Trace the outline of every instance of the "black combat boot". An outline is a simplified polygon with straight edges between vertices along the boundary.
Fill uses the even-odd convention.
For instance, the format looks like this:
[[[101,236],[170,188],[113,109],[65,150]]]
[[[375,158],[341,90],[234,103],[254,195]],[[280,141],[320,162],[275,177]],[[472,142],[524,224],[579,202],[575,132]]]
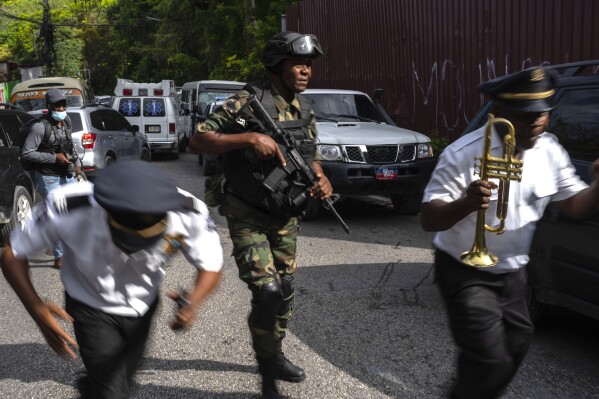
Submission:
[[[306,377],[305,371],[301,368],[295,365],[285,357],[284,353],[282,352],[281,343],[279,342],[276,349],[277,353],[275,359],[277,369],[276,379],[288,382],[297,383],[304,381]]]
[[[280,395],[276,386],[276,380],[278,364],[277,364],[276,360],[270,359],[265,359],[258,357],[257,358],[260,373],[262,378],[262,399],[284,399],[284,397]]]

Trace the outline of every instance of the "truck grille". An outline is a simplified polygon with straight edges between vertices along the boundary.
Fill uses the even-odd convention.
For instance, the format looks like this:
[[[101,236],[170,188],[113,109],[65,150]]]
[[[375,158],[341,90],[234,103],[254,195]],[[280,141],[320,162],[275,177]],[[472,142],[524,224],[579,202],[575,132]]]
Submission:
[[[407,145],[403,146],[393,145],[374,146],[356,145],[348,145],[343,147],[349,162],[364,163],[381,163],[379,164],[411,161],[415,159],[416,153],[416,145]]]

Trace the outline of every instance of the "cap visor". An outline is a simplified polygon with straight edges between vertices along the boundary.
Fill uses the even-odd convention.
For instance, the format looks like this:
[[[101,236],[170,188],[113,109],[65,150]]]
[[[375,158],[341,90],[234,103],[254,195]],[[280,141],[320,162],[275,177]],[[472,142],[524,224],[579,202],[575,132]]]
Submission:
[[[518,110],[524,112],[546,112],[552,110],[553,107],[551,105],[548,101],[544,99],[538,100],[510,101],[496,100],[494,101],[498,101],[502,104],[510,108]]]

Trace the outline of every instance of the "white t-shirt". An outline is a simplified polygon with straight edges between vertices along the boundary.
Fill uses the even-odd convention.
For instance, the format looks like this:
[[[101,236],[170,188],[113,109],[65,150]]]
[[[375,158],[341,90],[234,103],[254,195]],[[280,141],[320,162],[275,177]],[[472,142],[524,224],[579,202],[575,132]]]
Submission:
[[[205,204],[190,194],[180,190],[180,194],[191,198],[195,208],[185,212],[167,212],[168,226],[164,238],[151,248],[126,255],[112,241],[106,212],[93,198],[93,186],[90,182],[63,186],[51,192],[44,204],[36,206],[23,231],[16,228],[11,237],[11,246],[16,257],[23,259],[60,241],[64,251],[61,276],[65,289],[71,297],[91,307],[109,314],[137,317],[145,314],[158,295],[166,262],[179,250],[196,269],[216,272],[221,270],[223,263],[223,253],[219,237]],[[86,204],[79,206],[68,206],[75,197]]]
[[[517,270],[528,263],[528,256],[537,221],[541,218],[549,202],[567,199],[588,186],[578,177],[567,153],[552,133],[544,132],[538,138],[533,148],[524,152],[522,160],[524,164],[521,182],[511,181],[509,196],[507,217],[505,221],[506,232],[499,235],[489,232],[485,233],[487,247],[491,253],[499,257],[499,263],[492,267],[480,269],[492,273],[503,273]],[[423,199],[424,203],[434,200],[452,202],[465,196],[470,183],[481,178],[475,172],[475,157],[482,157],[485,127],[459,138],[442,152],[439,161],[425,190]],[[473,212],[447,230],[437,232],[433,241],[434,246],[459,260],[462,253],[470,250],[474,241],[477,212]],[[500,220],[496,217],[497,201],[497,191],[493,190],[490,206],[486,212],[486,225],[497,226]],[[493,130],[491,145],[491,154],[495,157],[502,157],[503,146],[498,134]],[[488,179],[493,182],[498,183],[498,179]]]

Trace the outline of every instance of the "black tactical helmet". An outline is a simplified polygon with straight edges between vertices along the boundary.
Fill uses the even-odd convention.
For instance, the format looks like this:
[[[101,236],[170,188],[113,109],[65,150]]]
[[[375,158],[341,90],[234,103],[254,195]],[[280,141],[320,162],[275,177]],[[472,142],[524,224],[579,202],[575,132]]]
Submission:
[[[296,32],[280,32],[267,41],[263,51],[262,60],[264,65],[268,68],[275,66],[281,61],[293,57],[300,57],[315,58],[324,54],[316,36],[307,34],[306,36]]]

